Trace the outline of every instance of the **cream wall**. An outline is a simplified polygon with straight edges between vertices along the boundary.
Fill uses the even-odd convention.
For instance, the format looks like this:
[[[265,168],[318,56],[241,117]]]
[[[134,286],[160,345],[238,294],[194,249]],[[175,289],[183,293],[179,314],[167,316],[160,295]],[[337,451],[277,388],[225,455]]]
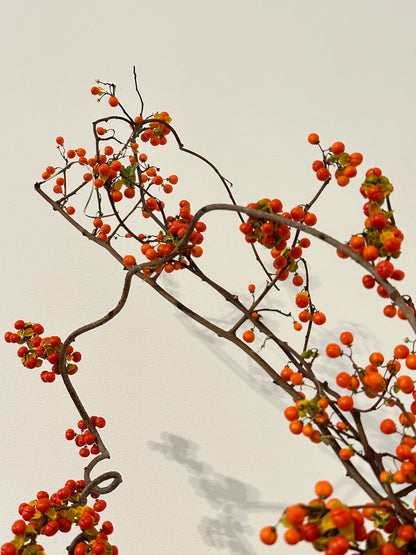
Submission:
[[[309,167],[317,154],[305,139],[312,130],[318,132],[326,145],[342,139],[350,150],[364,152],[364,167],[379,165],[394,183],[396,215],[407,241],[400,268],[414,272],[414,148],[416,39],[412,28],[416,13],[414,2],[352,1],[342,8],[332,2],[208,2],[78,2],[67,4],[41,1],[10,5],[4,9],[6,25],[0,38],[2,57],[2,269],[0,327],[6,332],[18,318],[43,322],[47,333],[64,335],[105,313],[116,303],[124,274],[116,262],[76,233],[35,194],[32,187],[46,165],[57,162],[54,139],[61,134],[73,145],[91,145],[90,122],[108,112],[107,107],[96,104],[88,92],[96,77],[120,84],[118,94],[134,112],[135,102],[131,67],[136,65],[148,112],[168,109],[185,145],[206,155],[234,184],[234,193],[243,204],[265,196],[278,196],[288,208],[311,199],[318,185]],[[121,470],[125,482],[109,497],[105,516],[115,523],[114,541],[122,553],[158,555],[308,553],[306,545],[288,548],[282,541],[270,548],[258,542],[258,530],[275,521],[286,505],[311,498],[316,480],[330,478],[339,497],[361,500],[326,449],[289,434],[282,413],[287,401],[241,353],[192,324],[137,280],[127,307],[113,322],[76,341],[84,357],[74,381],[89,411],[107,417],[104,437],[113,457],[100,468]],[[0,542],[8,541],[19,503],[31,500],[39,489],[56,490],[69,478],[81,478],[83,462],[63,433],[79,419],[60,383],[43,384],[36,373],[22,368],[11,345],[0,344],[2,378],[0,393],[2,496],[0,507]],[[359,320],[359,353],[390,348],[409,333],[404,323],[381,320],[382,301],[360,287],[360,271],[335,257],[326,247],[313,246],[311,269],[316,282],[315,297],[328,317],[328,326],[317,334],[316,343],[322,345]],[[215,265],[215,274],[247,300],[246,284],[261,279],[238,232],[236,219],[207,217],[205,267]],[[333,185],[318,209],[318,227],[344,240],[363,226],[357,179],[345,190]],[[180,176],[177,197],[204,203],[226,198],[211,172],[196,161],[169,149],[161,157],[170,169]],[[209,297],[179,274],[172,277],[180,294],[220,321],[228,316],[227,308],[214,309]],[[43,542],[48,553],[63,553],[70,539],[62,536]],[[403,290],[411,294],[412,278],[403,283]]]

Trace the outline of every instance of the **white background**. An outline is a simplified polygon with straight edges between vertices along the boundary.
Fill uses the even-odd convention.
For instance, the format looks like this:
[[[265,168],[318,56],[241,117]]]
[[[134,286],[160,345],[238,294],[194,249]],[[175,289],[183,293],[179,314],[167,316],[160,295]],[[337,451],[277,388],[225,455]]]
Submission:
[[[132,113],[138,110],[131,69],[136,65],[147,114],[160,109],[169,111],[185,145],[206,155],[234,184],[233,192],[242,204],[267,196],[281,198],[286,209],[310,199],[319,186],[310,167],[317,154],[305,139],[312,130],[319,133],[325,146],[342,139],[350,151],[362,151],[365,158],[361,176],[367,167],[380,166],[396,187],[393,200],[398,224],[406,236],[400,266],[410,274],[415,270],[412,241],[415,233],[414,171],[415,71],[414,1],[351,1],[343,6],[324,1],[242,3],[233,1],[83,2],[60,3],[41,0],[8,5],[3,11],[2,51],[2,250],[1,329],[7,332],[18,318],[44,323],[47,334],[65,336],[73,329],[106,313],[117,302],[124,270],[97,246],[85,240],[36,195],[32,186],[47,165],[58,163],[54,137],[63,134],[69,147],[92,146],[90,122],[111,112],[107,104],[97,104],[89,91],[96,77],[119,84],[118,95]],[[74,381],[89,411],[107,418],[103,436],[113,456],[101,469],[118,469],[125,482],[108,498],[109,509],[103,514],[115,524],[113,540],[123,554],[141,553],[146,555],[224,553],[248,555],[267,553],[307,553],[308,545],[264,547],[258,540],[259,529],[276,521],[287,504],[311,499],[317,479],[331,479],[339,498],[364,501],[326,448],[289,434],[281,411],[290,402],[241,354],[187,320],[136,279],[127,308],[109,324],[76,341],[84,356]],[[40,488],[55,492],[69,478],[81,478],[83,462],[63,434],[79,420],[60,382],[43,385],[36,372],[22,368],[12,345],[1,344],[1,388],[0,392],[2,497],[0,508],[0,542],[8,541],[19,503],[33,499]],[[357,351],[364,356],[376,348],[391,357],[391,347],[409,334],[405,323],[381,318],[384,302],[360,286],[361,272],[323,246],[311,248],[315,300],[328,317],[328,325],[315,336],[317,346],[334,339],[345,329],[356,329]],[[262,284],[259,272],[251,262],[234,216],[209,217],[203,265],[247,302],[247,283]],[[171,146],[162,155],[167,171],[181,177],[171,203],[187,197],[195,209],[204,203],[227,199],[213,173]],[[359,177],[343,190],[334,183],[317,208],[319,228],[345,240],[363,227],[362,202],[359,192]],[[229,308],[212,303],[205,290],[178,272],[170,278],[180,295],[220,322],[229,316]],[[48,553],[64,553],[71,534],[42,542]],[[411,294],[412,280],[402,282],[403,291]],[[279,371],[285,359],[275,363]]]

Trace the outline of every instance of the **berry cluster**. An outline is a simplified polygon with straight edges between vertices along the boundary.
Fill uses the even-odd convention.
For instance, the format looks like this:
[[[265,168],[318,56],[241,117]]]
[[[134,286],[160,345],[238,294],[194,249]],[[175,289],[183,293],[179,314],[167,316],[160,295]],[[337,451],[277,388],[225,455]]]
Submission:
[[[145,130],[140,136],[141,140],[144,142],[149,142],[152,146],[165,145],[167,141],[166,137],[170,132],[170,128],[162,123],[163,122],[169,125],[171,123],[172,119],[166,111],[162,112],[153,114],[153,118],[159,120],[158,122],[153,121],[149,123],[149,129]]]
[[[154,113],[146,118],[139,116],[132,119],[130,141],[117,141],[115,130],[108,124],[119,119],[116,115],[105,119],[105,127],[101,120],[93,125],[96,144],[95,154],[89,157],[85,148],[66,149],[64,137],[60,136],[56,138],[59,151],[65,162],[65,168],[47,167],[41,176],[44,181],[48,181],[54,176],[56,180],[53,190],[60,197],[56,202],[72,217],[75,213],[75,207],[66,205],[72,194],[88,184],[92,187],[92,193],[97,195],[98,212],[93,219],[92,233],[98,240],[109,244],[113,238],[123,237],[136,240],[140,243],[141,251],[149,261],[161,260],[160,266],[153,265],[145,268],[143,274],[148,275],[164,270],[168,273],[186,267],[190,256],[197,258],[204,254],[201,245],[206,225],[202,222],[198,222],[185,249],[176,257],[166,259],[174,249],[177,243],[186,231],[192,216],[189,202],[185,200],[179,201],[179,213],[175,216],[166,216],[165,211],[165,203],[162,199],[160,193],[171,194],[179,178],[174,174],[163,176],[154,164],[149,163],[147,153],[139,151],[138,139],[153,146],[166,144],[172,119],[166,111]],[[157,235],[138,233],[130,227],[127,218],[135,211],[140,211],[145,219],[152,219],[163,228]],[[92,87],[91,93],[100,99],[108,97],[110,105],[115,108],[119,103],[114,94],[115,90],[114,85],[97,81],[101,85]],[[69,171],[73,166],[82,168],[82,183],[71,193],[68,182]],[[122,216],[118,205],[125,199],[132,199],[139,196],[135,207],[125,206],[128,216]],[[122,257],[124,266],[128,268],[137,264],[136,256],[131,252]],[[103,209],[102,192],[106,193],[111,207],[110,211]],[[114,216],[118,218],[115,226],[109,219]],[[122,208],[130,202],[122,203]]]
[[[44,548],[36,542],[39,535],[52,536],[60,531],[65,533],[70,531],[73,525],[78,526],[84,533],[85,538],[76,545],[74,555],[117,555],[119,552],[117,547],[109,543],[108,537],[113,531],[113,524],[109,521],[102,522],[98,530],[97,527],[100,520],[100,514],[107,506],[106,501],[98,499],[98,495],[93,495],[96,499],[92,508],[86,504],[79,504],[80,495],[85,487],[85,481],[68,480],[63,488],[50,495],[45,491],[39,491],[36,499],[28,503],[23,503],[18,507],[21,518],[12,523],[11,530],[15,536],[13,540],[1,545],[1,555],[45,555]]]
[[[362,553],[373,553],[379,555],[403,555],[407,553],[413,553],[416,546],[415,537],[415,530],[412,524],[402,524],[394,515],[390,502],[384,500],[381,504],[369,503],[362,507],[349,507],[336,498],[327,499],[333,492],[332,484],[324,480],[315,484],[315,492],[318,497],[312,500],[307,504],[297,504],[289,506],[281,517],[280,522],[286,529],[283,536],[287,544],[294,545],[304,541],[312,544],[317,551],[324,551],[326,555],[344,555],[350,550],[358,550]],[[277,541],[277,536],[276,526],[267,526],[260,531],[260,538],[263,543],[271,545]],[[366,527],[366,520],[370,522],[373,527],[383,531],[374,530],[368,531]]]
[[[388,178],[384,176],[379,168],[372,168],[367,171],[365,180],[361,186],[360,191],[366,201],[363,210],[366,217],[364,231],[360,234],[353,235],[347,244],[352,250],[374,264],[377,274],[384,279],[402,280],[405,276],[404,272],[394,266],[391,259],[396,259],[400,256],[403,233],[397,228],[390,205],[390,197],[393,187]],[[388,304],[383,311],[385,316],[391,318],[397,315],[401,318],[405,319],[402,311],[397,309],[394,304]],[[374,287],[376,282],[372,274],[367,274],[362,277],[362,282],[365,288],[370,289]],[[388,292],[379,284],[376,291],[382,298],[389,298]],[[342,258],[347,258],[346,254],[338,250],[338,255]],[[386,201],[387,209],[381,208]]]
[[[328,150],[322,150],[323,160],[315,160],[312,165],[312,168],[315,172],[318,180],[324,182],[329,181],[331,177],[329,166],[336,166],[335,177],[338,185],[343,187],[349,184],[351,178],[357,176],[357,166],[361,164],[363,159],[362,154],[357,152],[349,154],[345,151],[345,146],[343,142],[337,140]],[[311,133],[308,138],[309,144],[319,144],[320,140],[316,133]]]
[[[78,423],[79,433],[76,433],[74,429],[70,428],[65,431],[65,438],[70,441],[74,440],[77,447],[80,447],[79,454],[82,457],[87,457],[91,454],[94,455],[98,454],[100,450],[97,444],[95,435],[88,430],[84,420],[80,420]],[[91,416],[91,422],[98,428],[102,428],[106,425],[106,421],[103,417]]]
[[[130,142],[129,147],[131,153],[125,161],[126,156],[123,151],[116,153],[113,146],[107,144],[99,156],[95,155],[88,158],[85,148],[70,149],[66,150],[63,137],[57,137],[56,139],[61,155],[68,165],[64,170],[60,170],[53,187],[53,192],[62,197],[66,203],[66,175],[70,164],[76,164],[88,170],[82,176],[83,184],[92,183],[97,191],[103,187],[108,193],[112,203],[118,203],[124,199],[133,199],[136,194],[136,188],[135,179],[139,181],[140,185],[147,184],[146,186],[156,185],[169,195],[173,190],[173,185],[177,183],[178,179],[176,175],[171,175],[165,178],[158,174],[156,168],[145,163],[149,157],[144,153],[138,154],[138,142]],[[49,165],[42,174],[42,178],[45,182],[50,179],[57,169]],[[97,137],[104,135],[109,131],[101,127],[95,127]],[[98,237],[103,241],[107,241],[110,228],[107,232],[100,230],[102,234]],[[69,215],[75,214],[75,208],[67,206],[66,210]],[[160,206],[164,207],[163,201],[158,201]],[[100,140],[106,141],[111,140],[104,137]],[[101,228],[95,223],[95,229]],[[146,203],[145,211],[149,208]],[[155,199],[150,195],[149,199]],[[154,202],[149,200],[150,204]]]
[[[138,237],[143,241],[141,248],[141,252],[149,261],[162,260],[171,254],[178,242],[184,235],[192,218],[190,203],[186,200],[179,201],[179,214],[174,217],[169,215],[166,219],[167,227],[167,232],[160,231],[157,236],[153,238],[142,235]],[[196,225],[190,236],[188,245],[184,251],[185,255],[197,258],[203,255],[203,249],[199,245],[203,242],[204,238],[203,233],[206,229],[206,224],[200,221]],[[185,267],[188,263],[182,254],[176,259],[170,260],[155,268],[154,272],[159,273],[163,270],[168,273]],[[136,264],[135,256],[130,255],[126,255],[123,260],[124,266],[132,266]],[[158,207],[157,203],[150,205],[150,202],[148,208],[152,211]],[[145,268],[144,273],[150,274],[152,270],[150,268]]]
[[[339,396],[336,401],[336,406],[342,411],[346,412],[350,411],[355,407],[354,398],[363,393],[370,399],[379,398],[387,407],[398,409],[398,422],[403,428],[402,436],[406,438],[408,444],[412,443],[412,447],[416,445],[416,436],[411,439],[405,429],[414,425],[416,417],[416,400],[415,383],[412,377],[406,374],[397,375],[402,368],[402,360],[408,370],[416,370],[416,350],[414,341],[412,350],[405,344],[396,345],[393,351],[393,356],[387,361],[382,353],[374,352],[369,355],[368,364],[360,366],[352,357],[352,346],[354,338],[351,332],[347,331],[340,334],[340,342],[342,347],[337,343],[329,343],[326,347],[325,352],[327,357],[333,359],[343,356],[349,357],[355,370],[351,373],[344,371],[338,373],[335,380],[338,387],[349,390],[349,394]],[[317,396],[310,400],[304,399],[285,409],[285,416],[290,422],[289,426],[292,433],[304,435],[319,443],[321,434],[313,425],[316,424],[328,426],[348,447],[341,449],[339,456],[345,460],[351,458],[355,452],[345,424],[342,420],[334,424],[332,420],[333,415],[325,410],[329,407],[328,398]],[[305,379],[301,372],[292,370],[289,366],[285,366],[280,374],[283,379],[295,386],[303,386]],[[399,392],[413,395],[413,401],[408,409],[399,401],[397,396]],[[391,419],[387,419],[389,427],[382,429],[383,433],[392,433],[397,430],[390,425]],[[317,356],[318,351],[304,353],[304,357]],[[416,462],[416,453],[411,452],[409,456]],[[416,481],[416,465],[412,477]]]
[[[240,224],[240,231],[245,235],[245,240],[249,243],[259,243],[269,249],[273,260],[273,266],[281,281],[286,280],[290,272],[296,272],[298,267],[297,262],[302,256],[303,248],[310,247],[310,240],[306,238],[300,239],[295,246],[289,247],[288,242],[291,236],[291,231],[289,226],[285,224],[256,218],[253,216],[249,216],[247,222]],[[302,206],[296,206],[289,212],[283,212],[283,205],[279,199],[272,199],[264,198],[255,203],[251,203],[246,207],[272,214],[278,214],[288,220],[304,223],[305,225],[312,226],[316,224],[317,220],[316,215],[310,212],[306,212]]]
[[[61,350],[63,345],[61,339],[57,336],[41,337],[44,331],[43,326],[38,323],[26,322],[23,320],[17,320],[14,325],[16,332],[9,331],[4,334],[5,341],[9,343],[16,343],[22,346],[18,349],[17,354],[24,366],[30,369],[41,367],[45,359],[52,365],[51,370],[45,370],[41,372],[40,376],[43,382],[47,383],[54,382],[56,375],[60,374],[58,368],[58,364]],[[74,351],[73,347],[69,346],[66,353],[66,359],[67,363],[66,370],[71,375],[77,372],[78,368],[77,364],[81,359],[81,353]]]

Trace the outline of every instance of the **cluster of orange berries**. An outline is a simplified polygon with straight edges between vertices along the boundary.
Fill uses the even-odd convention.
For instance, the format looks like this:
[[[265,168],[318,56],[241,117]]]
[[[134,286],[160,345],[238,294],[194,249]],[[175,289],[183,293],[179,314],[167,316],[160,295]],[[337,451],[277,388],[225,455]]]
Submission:
[[[114,204],[119,202],[124,198],[131,199],[135,197],[138,186],[144,194],[144,198],[140,202],[143,218],[150,218],[153,212],[163,212],[166,204],[149,188],[156,186],[166,194],[171,193],[179,178],[173,174],[163,178],[156,167],[148,164],[148,157],[146,153],[139,153],[139,146],[137,142],[131,142],[117,154],[109,143],[115,131],[95,124],[94,129],[97,142],[106,141],[103,152],[88,159],[86,150],[82,148],[66,150],[64,138],[60,136],[55,138],[61,154],[68,165],[60,171],[53,189],[56,194],[63,194],[63,202],[66,203],[66,172],[69,166],[68,162],[78,157],[76,161],[79,165],[88,167],[89,171],[83,174],[83,185],[91,182],[96,189],[104,188],[108,193],[110,201],[116,211]],[[150,262],[167,256],[173,251],[178,241],[184,234],[192,218],[189,201],[183,200],[179,204],[179,215],[164,217],[168,230],[159,233],[156,237],[143,234],[137,236],[129,231],[124,235],[128,238],[134,237],[142,243],[141,251]],[[172,120],[167,111],[153,113],[147,120],[139,116],[134,119],[133,135],[154,146],[166,144],[166,137],[171,131],[169,125]],[[198,222],[190,237],[188,247],[174,260],[169,260],[159,267],[154,268],[148,267],[143,270],[146,275],[164,270],[168,273],[186,267],[188,263],[185,256],[201,257],[203,250],[201,246],[206,225],[202,222]],[[93,219],[93,235],[102,242],[109,242],[120,226],[113,230],[111,225],[101,215]],[[111,94],[112,87],[109,92],[102,87],[94,86],[90,92],[101,97]],[[136,257],[129,253],[123,259],[124,266],[129,267],[136,265]],[[44,180],[50,179],[57,169],[48,166],[42,176]],[[126,148],[131,148],[131,153],[128,157],[129,165],[123,165],[126,154]],[[70,205],[66,210],[68,214],[73,215],[76,209]],[[109,99],[110,105],[115,105],[112,101],[112,94]]]
[[[416,420],[416,401],[415,380],[407,374],[401,372],[403,362],[407,369],[412,371],[416,370],[416,352],[404,344],[397,344],[393,350],[393,357],[386,362],[383,354],[379,352],[372,352],[369,357],[369,364],[362,368],[355,364],[355,370],[353,374],[344,371],[337,374],[336,382],[339,387],[350,390],[351,394],[340,397],[337,402],[341,410],[351,410],[354,406],[353,396],[359,393],[360,388],[370,399],[379,397],[384,399],[384,403],[387,407],[399,409],[397,423],[391,418],[384,419],[380,425],[381,432],[385,434],[392,434],[396,432],[398,423],[402,428],[400,443],[397,448],[395,459],[401,461],[401,466],[399,470],[392,472],[386,470],[381,473],[380,481],[390,483],[414,483],[416,479],[416,453],[412,450],[416,445],[416,439],[410,431]],[[336,343],[332,343],[326,346],[326,354],[331,358],[337,358],[343,354],[341,346]],[[412,401],[408,410],[403,403],[397,404],[397,393],[412,395]],[[352,333],[344,332],[341,336],[341,343],[352,345]],[[342,459],[350,458],[355,452],[350,445],[348,456],[343,456],[344,452],[339,454]],[[344,431],[345,427],[339,427],[340,432]]]
[[[58,367],[59,359],[63,344],[59,336],[41,337],[44,331],[43,326],[38,323],[26,322],[23,320],[17,320],[14,325],[16,332],[7,331],[4,336],[5,341],[9,343],[16,343],[22,346],[18,349],[17,354],[24,366],[29,369],[37,368],[42,366],[43,360],[47,360],[52,366],[50,371],[46,370],[42,371],[40,375],[43,382],[47,383],[54,382],[56,375],[60,374]],[[66,359],[67,363],[66,370],[71,375],[77,372],[78,368],[77,364],[81,359],[81,353],[74,350],[72,346],[69,346],[66,353]]]
[[[313,162],[312,167],[316,174],[317,180],[324,182],[329,181],[331,174],[328,167],[333,165],[336,166],[335,177],[338,185],[344,187],[351,181],[349,180],[357,175],[357,166],[361,164],[363,160],[362,154],[357,152],[349,154],[345,151],[345,146],[343,142],[337,140],[327,151],[322,150],[323,160],[317,160]],[[316,133],[311,133],[308,138],[309,144],[319,144],[320,140]]]
[[[84,184],[92,182],[97,190],[105,186],[113,203],[119,202],[125,198],[130,199],[134,197],[136,192],[134,182],[137,169],[139,184],[159,185],[166,194],[173,192],[173,185],[177,183],[177,176],[173,175],[165,178],[157,174],[156,168],[145,164],[148,158],[144,152],[138,155],[138,143],[134,142],[129,145],[132,151],[128,159],[130,165],[124,166],[111,145],[106,145],[102,154],[88,158],[85,148],[70,149],[65,151],[63,137],[57,137],[56,141],[61,147],[61,153],[66,160],[77,158],[76,162],[83,166],[89,167],[89,171],[83,174]],[[58,175],[53,190],[55,194],[64,194],[65,179],[62,175]],[[57,169],[49,165],[41,177],[45,181],[50,179]],[[99,136],[105,134],[108,130],[97,126],[96,131]],[[71,215],[75,213],[75,209],[67,206],[67,212]],[[139,167],[141,162],[143,166]]]
[[[326,499],[333,494],[333,486],[328,482],[324,480],[316,483],[315,490],[317,497],[306,504],[295,504],[287,508],[279,521],[286,529],[283,536],[285,541],[290,545],[295,545],[303,541],[312,544],[317,551],[323,552],[327,555],[344,555],[350,550],[356,549],[363,553],[382,555],[403,555],[414,552],[415,544],[415,530],[413,524],[402,524],[391,509],[391,504],[387,501],[383,501],[379,504],[369,502],[361,509],[356,507],[350,508],[336,498]],[[276,526],[265,526],[260,533],[260,540],[267,545],[272,545],[276,542],[278,537]],[[377,528],[387,534],[387,540],[379,530],[367,531],[365,520],[371,522],[372,527]]]
[[[150,261],[160,260],[172,253],[178,242],[185,234],[193,217],[190,204],[186,199],[179,202],[179,214],[174,217],[169,215],[166,219],[168,229],[167,233],[161,232],[152,240],[147,241],[144,235],[139,236],[139,239],[143,241],[141,248],[142,254]],[[187,255],[197,258],[203,255],[203,250],[200,245],[204,239],[203,233],[206,229],[206,223],[199,221],[190,235],[189,242],[184,252]],[[187,265],[186,259],[181,255],[178,260],[173,260],[163,263],[154,270],[159,273],[163,270],[168,273],[183,268]],[[126,255],[123,260],[124,265],[128,267],[136,265],[136,258],[131,255]],[[145,273],[151,273],[151,268],[144,269]],[[151,210],[156,209],[157,203],[155,206],[147,207]]]
[[[117,154],[109,143],[103,148],[103,153],[88,158],[86,150],[82,147],[66,150],[64,138],[60,136],[55,140],[67,165],[73,158],[81,166],[88,167],[88,171],[83,175],[84,184],[92,182],[97,190],[103,187],[107,190],[110,198],[113,203],[119,202],[124,198],[132,199],[135,195],[135,189],[136,173],[139,184],[159,185],[167,195],[173,191],[173,186],[179,179],[174,175],[164,178],[157,174],[156,168],[146,165],[147,157],[145,153],[138,154],[139,145],[136,141],[129,144],[132,153],[128,156],[129,164],[125,166],[120,159],[125,157],[124,152]],[[140,115],[133,120],[138,127],[138,133],[143,142],[150,142],[153,146],[167,144],[166,135],[171,131],[163,122],[168,124],[172,121],[167,111],[154,114],[145,121]],[[66,179],[65,178],[67,167],[60,171],[52,190],[57,194],[65,196]],[[109,137],[101,137],[107,135],[108,130],[98,125],[95,129],[96,139],[108,141]],[[42,175],[44,181],[49,180],[55,173],[57,168],[48,165]],[[66,205],[66,210],[69,215],[75,214],[75,207]],[[102,231],[101,239],[105,240],[106,233]],[[144,214],[148,215],[147,205],[144,209]],[[151,196],[149,200],[151,204],[155,199]],[[164,206],[163,201],[158,201],[159,205]],[[159,122],[151,121],[158,118]],[[105,94],[95,92],[92,94]]]
[[[100,450],[97,444],[95,435],[88,430],[84,420],[80,420],[78,423],[78,427],[81,433],[76,433],[74,429],[70,428],[65,431],[65,438],[70,441],[74,440],[76,445],[80,447],[79,454],[82,457],[87,457],[91,454],[94,455],[99,454]],[[106,421],[103,417],[91,416],[91,422],[98,428],[102,428],[106,425]]]
[[[301,249],[310,247],[310,240],[307,238],[300,239],[297,245],[290,248],[286,245],[291,236],[291,231],[289,226],[285,224],[255,218],[254,216],[249,216],[247,222],[243,222],[240,226],[240,231],[245,235],[245,240],[249,243],[259,243],[269,249],[273,260],[273,265],[280,280],[282,281],[286,280],[290,272],[295,272],[297,268],[297,260],[301,258],[303,250]],[[301,206],[296,206],[289,212],[282,212],[283,206],[279,199],[272,199],[265,198],[253,203],[248,204],[247,207],[252,209],[259,210],[272,214],[278,214],[288,220],[304,223],[305,225],[312,226],[316,224],[317,219],[315,214],[309,212],[305,212]]]
[[[300,322],[306,323],[310,322],[310,321],[316,325],[321,325],[325,324],[326,320],[326,315],[322,312],[317,310],[311,306],[309,292],[305,289],[296,295],[295,302],[298,308],[302,309],[298,316],[299,322],[294,322],[294,329],[299,332],[302,328],[302,324]],[[300,276],[294,276],[293,280],[292,280],[295,285],[301,285],[303,282],[303,278]]]
[[[151,121],[149,124],[149,128],[145,130],[141,133],[140,138],[143,142],[149,142],[152,146],[165,145],[167,142],[166,135],[168,135],[171,131],[169,127],[163,124],[163,122],[170,124],[172,119],[166,111],[161,112],[153,114],[153,118],[162,121]]]
[[[326,410],[329,405],[327,398],[317,396],[310,400],[304,399],[295,403],[297,404],[288,406],[284,411],[284,416],[289,422],[289,430],[296,435],[302,434],[314,443],[321,443],[321,432],[317,429],[313,427],[313,423],[320,424],[326,424],[329,420],[329,416]],[[280,373],[281,377],[290,383],[295,386],[299,386],[303,384],[303,376],[300,372],[296,372],[286,365]]]
[[[153,118],[161,121],[153,121],[149,123],[149,128],[145,129],[141,134],[140,137],[143,142],[149,142],[153,146],[164,145],[167,141],[166,136],[171,132],[170,128],[166,125],[171,123],[172,119],[166,111],[153,113]],[[114,94],[114,90],[107,92],[101,87],[93,86],[90,91],[92,95],[101,97],[108,95],[109,96],[108,100],[110,107],[117,107],[119,104],[119,100]],[[140,123],[144,120],[139,116],[134,119],[135,123]],[[99,79],[97,82],[100,83]]]
[[[106,95],[109,95],[108,102],[111,107],[115,107],[119,105],[119,101],[117,97],[114,95],[114,91],[110,93],[105,92],[103,88],[101,87],[93,86],[90,91],[92,95],[96,96],[100,96],[100,98]],[[96,83],[100,83],[99,79]]]
[[[311,306],[309,293],[306,289],[296,295],[295,300],[297,307],[302,309],[298,316],[299,322],[295,320],[294,323],[294,329],[299,332],[302,328],[301,322],[305,323],[310,321],[316,325],[323,325],[326,321],[326,316],[323,312],[316,310],[314,306]],[[243,340],[248,343],[252,343],[255,339],[255,333],[253,328],[245,331],[243,334]],[[292,280],[293,285],[300,287],[304,281],[301,275],[296,272]],[[256,288],[254,284],[249,284],[248,289],[250,293],[254,296]],[[253,312],[252,317],[257,320],[260,316],[259,312]],[[299,241],[308,241],[307,245],[310,245],[309,239],[305,238]]]
[[[365,179],[360,188],[360,192],[366,200],[363,208],[366,218],[364,232],[351,237],[347,244],[352,250],[360,254],[367,260],[374,263],[380,259],[376,264],[376,270],[379,276],[385,279],[403,280],[404,272],[395,268],[390,259],[399,257],[403,235],[394,222],[393,213],[389,204],[387,209],[382,209],[383,205],[393,190],[393,186],[387,177],[383,175],[380,168],[375,167],[369,169],[366,173]],[[349,154],[345,152],[345,144],[337,140],[328,151],[323,151],[323,161],[317,160],[313,162],[312,167],[319,181],[326,181],[330,179],[329,165],[337,165],[335,176],[339,185],[344,186],[348,184],[350,179],[357,174],[357,166],[362,163],[363,157],[361,153]],[[394,304],[389,304],[384,309],[384,314],[391,318],[397,315],[401,318],[405,319],[402,311],[397,309]],[[375,281],[372,275],[368,274],[363,277],[363,286],[369,289],[375,287]],[[312,144],[319,144],[319,137],[315,132],[308,136],[308,141]],[[380,296],[388,298],[388,294],[380,284],[377,289]],[[338,255],[342,258],[348,258],[347,254],[339,250]]]
[[[406,432],[416,423],[416,397],[415,380],[409,375],[400,372],[403,363],[408,370],[416,370],[416,355],[414,345],[412,350],[405,344],[395,345],[392,358],[386,362],[382,353],[374,352],[369,355],[369,364],[361,367],[354,363],[354,373],[342,371],[336,375],[336,383],[340,388],[347,389],[350,393],[336,397],[336,405],[342,412],[349,412],[355,408],[354,397],[361,392],[371,399],[378,397],[383,399],[386,406],[397,409],[405,405],[397,403],[397,393],[411,394],[413,399],[409,409],[403,408],[398,415],[398,422],[403,429],[400,445],[396,454],[397,458],[404,462],[401,469],[396,472],[383,471],[381,480],[390,483],[416,483],[416,452],[411,451],[416,445],[416,438]],[[285,409],[284,414],[289,423],[289,430],[296,435],[302,434],[315,443],[322,441],[321,432],[313,425],[330,426],[342,438],[344,432],[348,432],[346,423],[342,420],[333,425],[331,416],[328,412],[329,402],[326,397],[318,396],[308,400],[300,390],[303,399]],[[328,357],[334,359],[346,354],[350,358],[354,338],[352,332],[347,331],[340,333],[340,343],[329,343],[324,351]],[[289,366],[285,366],[280,373],[281,378],[297,387],[303,387],[304,375],[299,371],[295,371]],[[340,448],[339,457],[344,460],[348,460],[356,453],[349,437],[345,442],[348,446]],[[397,431],[397,425],[390,417],[382,421],[380,428],[383,433],[391,434]],[[349,352],[343,351],[343,347],[349,347]],[[311,352],[309,356],[317,356]]]
[[[84,534],[83,540],[78,543],[74,551],[74,555],[118,555],[119,551],[117,547],[109,543],[108,537],[113,531],[113,524],[109,521],[102,522],[99,529],[96,529],[100,520],[100,513],[108,506],[104,500],[97,499],[92,508],[86,504],[78,505],[81,493],[85,487],[85,481],[67,480],[64,487],[51,495],[44,491],[39,491],[36,499],[28,503],[23,503],[18,507],[21,518],[12,523],[11,530],[15,536],[13,540],[2,545],[0,555],[46,555],[43,547],[36,542],[38,535],[53,536],[60,531],[65,533],[70,531],[73,525],[79,526]],[[92,494],[95,498],[99,496]]]
[[[381,207],[394,189],[387,177],[383,175],[381,170],[375,167],[367,171],[365,180],[359,190],[367,201],[364,205],[363,210],[366,217],[364,233],[352,236],[347,245],[355,252],[361,255],[368,261],[374,263],[377,274],[384,279],[402,280],[405,276],[403,271],[395,267],[391,260],[399,257],[403,238],[403,234],[397,227],[394,221],[393,213],[389,206],[386,211]],[[383,311],[385,316],[391,318],[397,315],[402,319],[406,319],[402,311],[393,304],[388,304]],[[365,288],[370,289],[374,287],[376,282],[372,274],[367,274],[362,277],[362,282]],[[388,294],[382,286],[378,284],[377,291],[382,298],[389,298]],[[348,258],[346,254],[338,250],[338,255],[342,258]]]

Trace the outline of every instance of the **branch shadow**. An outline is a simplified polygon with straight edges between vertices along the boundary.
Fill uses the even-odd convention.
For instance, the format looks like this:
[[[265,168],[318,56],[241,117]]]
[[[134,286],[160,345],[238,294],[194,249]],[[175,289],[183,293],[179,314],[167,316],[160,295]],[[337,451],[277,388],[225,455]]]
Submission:
[[[226,549],[230,552],[242,555],[257,555],[257,551],[252,546],[248,536],[258,537],[258,532],[253,530],[248,521],[249,513],[256,512],[281,512],[285,506],[275,503],[267,503],[260,500],[259,492],[251,485],[229,476],[223,475],[207,464],[200,460],[198,454],[199,446],[183,437],[163,431],[161,435],[162,442],[148,441],[147,445],[149,449],[160,453],[168,459],[178,463],[186,469],[189,481],[197,495],[204,498],[208,503],[215,514],[211,516],[203,516],[198,528],[204,543],[211,548]]]
[[[235,355],[236,349],[232,352],[233,346],[230,347],[225,340],[220,341],[218,337],[178,312],[175,316],[183,327],[187,330],[190,335],[194,337],[207,348],[231,371],[246,383],[248,387],[274,406],[282,408],[286,406],[283,401],[280,391],[273,383],[270,377],[257,365],[248,357],[245,357],[243,365]],[[224,319],[217,324],[224,326]]]

